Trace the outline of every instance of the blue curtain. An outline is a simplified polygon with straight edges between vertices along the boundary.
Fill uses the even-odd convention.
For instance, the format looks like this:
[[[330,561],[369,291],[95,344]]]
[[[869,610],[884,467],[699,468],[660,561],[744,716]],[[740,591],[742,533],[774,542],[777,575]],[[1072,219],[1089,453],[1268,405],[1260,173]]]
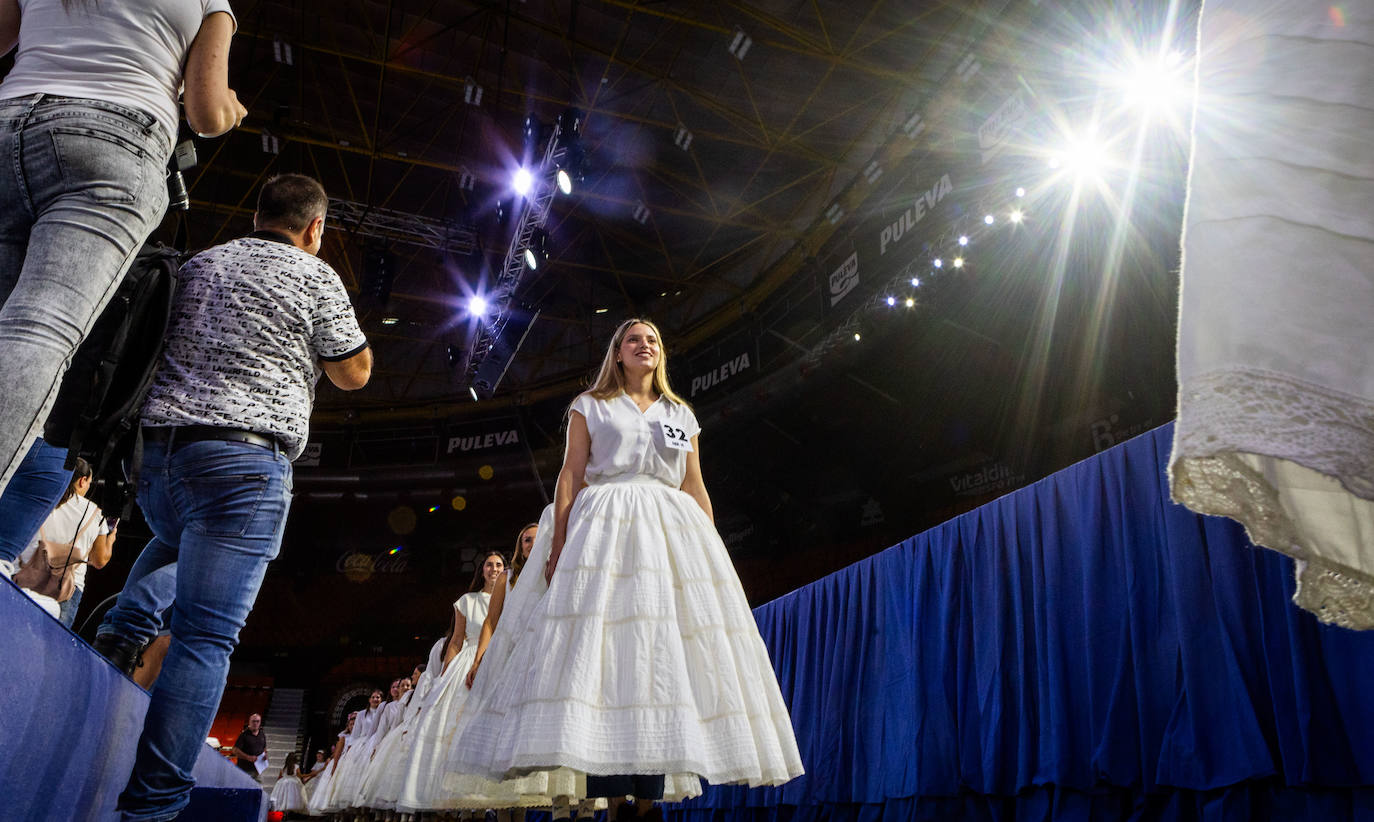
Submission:
[[[672,809],[683,822],[884,822],[944,819],[1374,820],[1374,640],[1374,636],[1325,626],[1292,605],[1292,562],[1251,544],[1233,521],[1196,515],[1169,500],[1165,473],[1173,426],[1166,426],[1075,465],[755,610],[792,714],[807,775],[777,789],[710,786],[702,797]]]

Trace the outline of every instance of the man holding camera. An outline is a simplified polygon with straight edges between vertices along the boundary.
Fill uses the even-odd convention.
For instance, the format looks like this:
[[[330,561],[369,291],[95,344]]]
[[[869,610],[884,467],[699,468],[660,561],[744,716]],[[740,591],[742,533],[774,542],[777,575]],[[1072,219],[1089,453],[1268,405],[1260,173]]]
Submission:
[[[153,690],[132,774],[118,805],[126,821],[172,819],[189,801],[192,768],[204,744],[226,682],[230,655],[255,600],[268,564],[279,550],[291,500],[291,462],[304,450],[315,385],[321,370],[342,390],[359,390],[370,378],[372,357],[341,280],[329,265],[318,259],[328,203],[324,189],[312,178],[291,174],[269,179],[260,193],[253,234],[204,251],[183,265],[164,354],[142,412],[143,459],[138,501],[154,535],[129,574],[126,590],[101,627],[97,649],[112,659],[131,659],[141,644],[139,627],[151,621],[147,599],[133,594],[145,576],[176,562],[170,646]]]

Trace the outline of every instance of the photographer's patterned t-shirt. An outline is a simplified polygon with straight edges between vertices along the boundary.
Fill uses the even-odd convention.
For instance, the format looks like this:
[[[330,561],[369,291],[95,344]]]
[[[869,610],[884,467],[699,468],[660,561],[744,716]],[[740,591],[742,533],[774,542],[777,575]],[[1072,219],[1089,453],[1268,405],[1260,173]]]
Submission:
[[[278,438],[293,461],[304,450],[320,361],[339,361],[358,354],[367,344],[340,277],[327,263],[293,245],[256,235],[213,247],[193,257],[182,268],[165,350],[143,409],[142,422],[146,427],[200,425],[247,430]]]

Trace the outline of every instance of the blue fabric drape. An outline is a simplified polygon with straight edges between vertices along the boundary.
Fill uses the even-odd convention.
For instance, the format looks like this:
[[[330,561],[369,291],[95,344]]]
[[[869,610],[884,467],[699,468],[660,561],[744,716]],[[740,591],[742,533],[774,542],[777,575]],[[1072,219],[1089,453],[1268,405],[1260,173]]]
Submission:
[[[1374,636],[1321,625],[1291,604],[1292,561],[1249,544],[1239,526],[1225,519],[1198,516],[1169,500],[1165,474],[1173,427],[1168,425],[1075,465],[755,610],[792,714],[807,774],[780,788],[715,787],[672,812],[690,822],[884,822],[931,819],[1176,819],[1181,820],[1374,819]]]

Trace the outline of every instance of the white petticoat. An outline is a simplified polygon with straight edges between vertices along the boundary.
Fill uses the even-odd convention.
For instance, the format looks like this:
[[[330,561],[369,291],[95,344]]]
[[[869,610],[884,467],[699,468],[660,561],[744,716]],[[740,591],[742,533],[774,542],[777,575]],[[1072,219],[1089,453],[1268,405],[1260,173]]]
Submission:
[[[1306,0],[1207,0],[1200,21],[1197,105],[1185,227],[1178,356],[1179,405],[1170,475],[1173,498],[1196,511],[1239,519],[1254,542],[1298,558],[1297,603],[1325,621],[1353,628],[1374,628],[1374,367],[1374,154],[1368,146],[1374,123],[1367,90],[1374,85],[1374,4],[1364,2],[1335,7]]]
[[[709,519],[690,495],[657,481],[640,479],[589,486],[580,492],[571,511],[565,545],[550,589],[535,605],[499,670],[483,669],[485,698],[464,716],[447,762],[454,771],[498,778],[565,766],[585,774],[697,774],[717,784],[779,785],[803,772],[790,719],[762,640],[726,549]],[[532,556],[527,574],[541,573]]]
[[[306,799],[302,781],[296,776],[285,776],[276,782],[270,796],[271,807],[275,810],[285,812],[304,812],[306,808]]]

